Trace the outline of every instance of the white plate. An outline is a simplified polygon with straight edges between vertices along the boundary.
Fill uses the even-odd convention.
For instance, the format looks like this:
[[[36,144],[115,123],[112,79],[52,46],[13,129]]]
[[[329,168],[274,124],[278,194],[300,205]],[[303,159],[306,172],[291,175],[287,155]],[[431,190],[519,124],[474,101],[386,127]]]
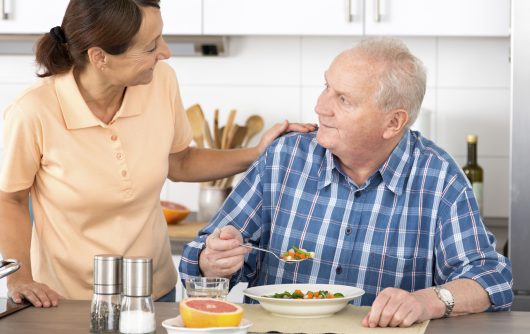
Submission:
[[[320,284],[280,284],[278,285],[267,285],[248,288],[243,291],[245,295],[255,300],[259,301],[262,307],[275,315],[283,317],[304,318],[317,318],[330,316],[335,313],[343,309],[350,301],[363,295],[365,290],[354,287],[342,285]],[[308,291],[314,291],[325,290],[331,293],[342,293],[345,297],[326,299],[285,299],[266,297],[277,293],[287,291],[291,293],[297,289],[305,293]]]
[[[246,334],[250,326],[252,326],[252,322],[247,319],[242,319],[239,327],[220,327],[198,328],[185,328],[180,315],[178,317],[165,320],[162,322],[162,326],[166,329],[168,334],[194,334],[201,333],[224,334]]]

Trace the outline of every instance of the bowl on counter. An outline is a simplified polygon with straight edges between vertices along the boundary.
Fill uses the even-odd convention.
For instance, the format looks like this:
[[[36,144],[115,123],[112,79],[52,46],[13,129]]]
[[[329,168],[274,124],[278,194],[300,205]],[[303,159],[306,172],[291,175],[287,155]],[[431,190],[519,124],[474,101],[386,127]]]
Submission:
[[[180,222],[186,218],[190,214],[190,210],[186,207],[180,204],[168,201],[161,201],[160,202],[167,224],[176,224]]]
[[[258,301],[265,310],[279,317],[298,318],[317,318],[328,317],[341,310],[352,300],[360,297],[364,294],[364,290],[356,287],[342,285],[322,284],[276,284],[251,287],[244,290],[243,294],[248,297]],[[291,293],[296,290],[300,290],[304,292],[311,291],[326,291],[332,294],[340,293],[344,296],[328,299],[292,299],[274,298],[272,295],[286,291]]]

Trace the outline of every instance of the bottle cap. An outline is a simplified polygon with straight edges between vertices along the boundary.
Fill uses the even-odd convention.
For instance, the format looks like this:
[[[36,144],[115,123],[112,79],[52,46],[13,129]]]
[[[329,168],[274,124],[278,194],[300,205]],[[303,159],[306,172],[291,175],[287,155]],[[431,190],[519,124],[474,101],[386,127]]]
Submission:
[[[152,259],[148,257],[129,257],[123,259],[124,273],[124,285],[123,294],[126,296],[141,297],[150,296],[152,293]]]
[[[106,254],[94,256],[94,293],[99,294],[117,294],[121,293],[122,287],[122,256]]]
[[[467,142],[473,144],[477,143],[477,135],[471,134],[469,135],[467,135]]]

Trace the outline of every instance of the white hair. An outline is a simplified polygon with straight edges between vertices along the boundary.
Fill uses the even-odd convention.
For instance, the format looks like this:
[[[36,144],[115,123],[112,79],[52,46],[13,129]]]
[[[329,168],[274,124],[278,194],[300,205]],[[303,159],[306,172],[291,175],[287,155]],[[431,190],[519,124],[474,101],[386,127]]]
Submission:
[[[377,37],[363,40],[351,50],[367,56],[371,59],[382,65],[381,71],[379,72],[378,85],[374,97],[379,107],[384,111],[388,111],[398,109],[403,109],[407,111],[409,116],[407,127],[413,124],[417,117],[426,91],[426,71],[422,62],[412,54],[404,43],[398,39],[385,37]]]

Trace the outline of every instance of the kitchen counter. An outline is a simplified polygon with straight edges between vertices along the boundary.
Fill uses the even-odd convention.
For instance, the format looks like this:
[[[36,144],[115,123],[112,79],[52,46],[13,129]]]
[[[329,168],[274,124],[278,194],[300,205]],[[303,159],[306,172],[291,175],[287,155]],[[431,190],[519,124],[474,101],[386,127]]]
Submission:
[[[28,308],[13,314],[0,320],[0,333],[49,334],[64,334],[89,333],[89,323],[90,301],[62,301],[59,307],[46,309]],[[426,333],[431,334],[463,333],[470,334],[503,333],[530,333],[530,312],[500,312],[498,313],[484,313],[453,318],[436,320],[431,321],[427,328]],[[157,334],[167,333],[160,323],[164,320],[178,315],[178,304],[172,303],[155,303],[157,326]],[[327,321],[324,317],[321,321]]]

